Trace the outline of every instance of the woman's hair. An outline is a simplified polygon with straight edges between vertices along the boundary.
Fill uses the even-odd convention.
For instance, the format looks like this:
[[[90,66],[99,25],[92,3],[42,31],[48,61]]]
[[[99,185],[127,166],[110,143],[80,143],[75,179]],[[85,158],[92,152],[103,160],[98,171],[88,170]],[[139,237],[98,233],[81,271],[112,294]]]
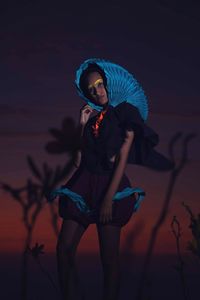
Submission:
[[[81,90],[86,98],[88,98],[90,97],[88,89],[88,85],[87,78],[90,73],[97,72],[102,76],[105,89],[106,89],[107,83],[107,79],[105,74],[103,70],[97,64],[93,63],[90,63],[87,68],[83,71],[80,77],[80,80],[79,85]]]

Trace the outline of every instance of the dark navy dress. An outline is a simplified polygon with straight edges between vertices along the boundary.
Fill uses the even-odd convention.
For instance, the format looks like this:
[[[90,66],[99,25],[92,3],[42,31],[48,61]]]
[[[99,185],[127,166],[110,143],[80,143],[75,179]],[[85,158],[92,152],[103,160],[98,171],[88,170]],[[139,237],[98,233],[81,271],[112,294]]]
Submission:
[[[74,201],[66,195],[60,196],[59,201],[59,214],[64,219],[71,219],[76,221],[81,224],[86,228],[92,223],[99,223],[99,214],[101,203],[108,188],[115,166],[111,159],[114,155],[118,154],[121,147],[124,141],[126,130],[134,130],[134,140],[129,153],[128,163],[143,165],[161,171],[167,171],[173,169],[173,164],[166,158],[153,148],[159,143],[158,135],[149,127],[143,121],[136,107],[126,102],[124,102],[114,107],[108,106],[107,110],[99,129],[99,134],[96,138],[92,129],[98,115],[89,119],[84,129],[83,137],[81,165],[72,177],[64,187],[83,198],[89,209],[87,213],[80,210]],[[119,185],[117,192],[122,192],[121,201],[113,201],[113,212],[112,221],[105,223],[121,227],[128,223],[133,213],[138,207],[138,200],[135,196],[134,192],[130,192],[128,196],[123,196],[123,192],[126,188],[133,189],[129,180],[125,174],[124,174]]]

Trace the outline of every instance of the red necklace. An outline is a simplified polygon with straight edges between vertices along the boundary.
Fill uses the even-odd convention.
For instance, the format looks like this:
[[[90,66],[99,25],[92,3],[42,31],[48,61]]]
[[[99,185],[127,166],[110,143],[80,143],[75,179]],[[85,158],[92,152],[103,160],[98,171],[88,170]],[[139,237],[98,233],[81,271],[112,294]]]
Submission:
[[[99,136],[99,128],[102,121],[106,113],[108,108],[107,108],[101,112],[97,118],[95,124],[93,125],[92,126],[94,136],[97,137]]]

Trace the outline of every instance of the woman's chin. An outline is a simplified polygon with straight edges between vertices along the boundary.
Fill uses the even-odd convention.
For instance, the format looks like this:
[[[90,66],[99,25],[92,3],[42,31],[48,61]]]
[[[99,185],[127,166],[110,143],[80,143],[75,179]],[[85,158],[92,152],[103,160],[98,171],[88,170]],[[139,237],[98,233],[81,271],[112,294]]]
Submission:
[[[108,100],[107,98],[103,98],[96,100],[92,100],[93,103],[98,106],[102,106],[103,107],[107,105],[109,101]]]
[[[108,104],[108,100],[106,99],[102,99],[96,103],[97,105],[102,106],[106,106]]]

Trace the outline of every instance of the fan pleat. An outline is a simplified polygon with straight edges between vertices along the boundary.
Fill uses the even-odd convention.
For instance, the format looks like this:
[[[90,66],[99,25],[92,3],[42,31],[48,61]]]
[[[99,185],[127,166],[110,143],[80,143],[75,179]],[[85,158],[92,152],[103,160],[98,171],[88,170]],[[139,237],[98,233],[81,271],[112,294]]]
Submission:
[[[104,70],[107,80],[107,87],[109,102],[109,104],[114,107],[123,102],[127,102],[137,107],[144,121],[146,121],[148,116],[148,101],[143,89],[134,76],[130,74],[127,70],[120,66],[116,64],[106,60],[94,58],[85,61],[79,68],[76,73],[76,78],[75,83],[80,97],[82,97],[86,102],[99,111],[103,108],[102,107],[95,105],[88,99],[84,96],[81,90],[79,85],[80,77],[83,71],[87,68],[90,63],[96,63],[100,68]]]

